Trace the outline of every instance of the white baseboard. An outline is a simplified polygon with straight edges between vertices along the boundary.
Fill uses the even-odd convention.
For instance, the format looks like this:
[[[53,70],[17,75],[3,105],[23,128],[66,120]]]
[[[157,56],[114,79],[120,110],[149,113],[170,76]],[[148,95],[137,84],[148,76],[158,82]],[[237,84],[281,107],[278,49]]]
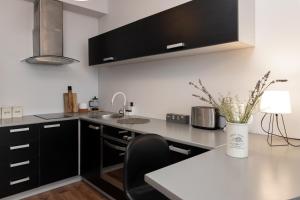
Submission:
[[[47,191],[55,189],[66,185],[81,181],[83,179],[79,176],[75,176],[77,177],[74,177],[60,181],[43,186],[27,191],[14,195],[0,199],[1,200],[18,200],[32,196],[36,195],[40,193],[47,192]]]

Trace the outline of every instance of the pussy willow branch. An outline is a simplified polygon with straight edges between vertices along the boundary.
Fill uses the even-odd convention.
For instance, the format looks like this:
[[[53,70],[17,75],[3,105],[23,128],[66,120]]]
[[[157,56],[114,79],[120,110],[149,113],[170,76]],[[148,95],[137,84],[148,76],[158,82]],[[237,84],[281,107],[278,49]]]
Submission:
[[[258,90],[257,89],[257,94],[252,98],[250,97],[246,106],[245,112],[242,118],[241,119],[241,123],[247,123],[254,111],[254,110],[260,101],[260,99],[265,91],[272,85],[279,82],[286,82],[289,80],[281,79],[277,79],[279,80],[274,80],[269,83],[264,85],[263,87]],[[265,82],[266,84],[267,80],[267,78]]]
[[[247,123],[249,120],[260,100],[260,99],[265,91],[272,85],[276,83],[285,82],[289,81],[285,79],[279,79],[268,82],[268,80],[271,74],[271,71],[266,72],[263,77],[257,81],[253,90],[252,90],[245,108],[243,113],[241,110],[242,109],[238,107],[237,109],[239,113],[239,121],[235,121],[234,115],[235,109],[233,105],[233,98],[229,96],[225,97],[221,96],[222,97],[218,99],[219,103],[216,101],[203,84],[201,80],[199,78],[198,83],[199,84],[192,83],[194,82],[189,82],[190,85],[201,92],[204,96],[195,94],[193,94],[193,96],[199,99],[199,100],[212,105],[220,110],[221,114],[223,114],[228,122],[243,123]],[[236,97],[236,101],[240,102],[239,101],[238,97]]]

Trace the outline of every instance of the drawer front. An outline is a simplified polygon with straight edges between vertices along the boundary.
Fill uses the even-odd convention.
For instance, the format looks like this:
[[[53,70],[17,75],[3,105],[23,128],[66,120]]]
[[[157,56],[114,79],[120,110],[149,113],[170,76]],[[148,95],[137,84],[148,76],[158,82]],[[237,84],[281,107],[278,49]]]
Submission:
[[[183,144],[170,141],[168,141],[169,147],[171,152],[172,160],[173,163],[179,162],[183,160],[187,159],[200,154],[207,152],[208,150]]]
[[[38,166],[37,159],[23,159],[22,161],[18,162],[5,162],[1,163],[0,170],[1,172],[5,172],[1,175],[0,184],[0,198],[10,195],[25,191],[33,188],[38,187]]]
[[[38,139],[38,126],[36,125],[26,125],[22,126],[8,127],[0,128],[0,145],[14,144],[17,143],[24,143],[32,141],[37,141]]]
[[[18,162],[21,160],[38,157],[38,143],[36,142],[26,142],[24,143],[14,143],[10,145],[5,145],[0,146],[0,162]]]

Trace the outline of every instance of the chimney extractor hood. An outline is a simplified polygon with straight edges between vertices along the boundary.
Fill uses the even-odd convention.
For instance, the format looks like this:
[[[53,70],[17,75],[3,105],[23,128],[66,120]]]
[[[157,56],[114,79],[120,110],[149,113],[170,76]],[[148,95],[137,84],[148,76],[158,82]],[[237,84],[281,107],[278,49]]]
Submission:
[[[23,61],[33,64],[37,64],[60,65],[69,64],[75,62],[79,62],[78,60],[66,57],[63,56],[63,2],[56,0],[35,0],[34,5],[34,19],[33,42],[33,57],[28,58]]]

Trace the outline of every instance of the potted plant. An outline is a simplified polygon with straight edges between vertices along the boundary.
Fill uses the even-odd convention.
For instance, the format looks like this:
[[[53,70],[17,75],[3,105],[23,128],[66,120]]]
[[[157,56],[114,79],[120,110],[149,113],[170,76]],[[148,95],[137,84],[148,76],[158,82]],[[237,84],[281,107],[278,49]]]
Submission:
[[[256,107],[259,103],[262,96],[265,91],[272,85],[279,82],[288,82],[284,79],[281,79],[269,81],[269,78],[271,73],[269,70],[262,78],[258,80],[254,88],[250,93],[249,100],[245,103],[240,101],[238,96],[233,97],[229,95],[225,96],[220,95],[217,101],[206,88],[199,78],[198,83],[190,82],[188,83],[196,89],[200,91],[200,94],[193,94],[193,96],[197,98],[201,101],[209,104],[215,107],[219,110],[220,114],[225,117],[227,124],[226,128],[227,140],[227,154],[232,157],[243,158],[248,157],[248,124],[251,119]]]

